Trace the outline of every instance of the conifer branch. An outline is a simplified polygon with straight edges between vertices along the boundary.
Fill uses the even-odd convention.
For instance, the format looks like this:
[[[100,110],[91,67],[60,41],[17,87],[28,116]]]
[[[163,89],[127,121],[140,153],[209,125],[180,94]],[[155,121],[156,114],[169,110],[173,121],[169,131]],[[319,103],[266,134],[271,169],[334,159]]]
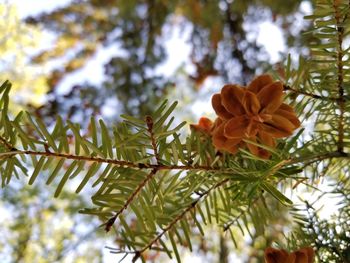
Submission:
[[[138,194],[143,188],[149,180],[153,178],[153,176],[157,173],[157,169],[153,168],[151,171],[147,176],[138,186],[132,193],[127,200],[121,209],[112,217],[105,223],[105,231],[108,232],[109,232],[114,223],[120,214],[122,214],[123,211],[127,209],[130,204]]]
[[[313,155],[290,159],[286,163],[286,165],[289,165],[299,163],[303,163],[308,164],[304,166],[304,167],[318,161],[321,161],[326,159],[337,158],[343,158],[350,159],[350,153],[347,153],[336,151],[332,152],[327,152]]]
[[[114,223],[118,217],[123,211],[127,209],[127,208],[134,199],[147,183],[147,182],[153,178],[153,177],[157,172],[159,168],[155,167],[151,171],[148,175],[137,187],[132,193],[127,200],[121,209],[112,217],[105,223],[105,232],[109,232]],[[148,115],[147,117],[146,115],[146,123],[150,137],[151,143],[156,161],[156,163],[158,166],[160,162],[159,153],[158,155],[157,145],[153,130],[153,125],[154,123],[152,117]]]
[[[0,137],[0,143],[5,146],[8,150],[13,151],[17,151],[17,149],[12,146],[6,139],[1,136]]]
[[[285,91],[290,91],[297,94],[302,95],[313,98],[313,99],[326,100],[338,102],[340,99],[341,98],[333,97],[329,97],[321,96],[316,94],[310,93],[304,91],[298,90],[293,88],[288,85],[283,85]],[[350,98],[346,98],[349,99],[350,99]],[[344,97],[343,99],[345,99]]]
[[[157,149],[157,145],[154,134],[153,129],[153,125],[154,123],[152,117],[148,115],[147,117],[146,115],[146,122],[148,130],[148,131],[150,135],[151,142],[154,153],[155,158],[156,160],[156,164],[158,164],[160,163],[160,159],[159,154]]]
[[[69,154],[57,153],[49,151],[41,151],[19,150],[18,149],[7,152],[0,153],[0,159],[9,157],[15,155],[26,155],[41,156],[63,158],[70,160],[87,161],[99,163],[113,164],[122,167],[141,169],[171,170],[175,170],[194,171],[198,170],[202,171],[213,172],[229,173],[232,174],[232,169],[227,169],[218,167],[214,167],[201,165],[173,165],[153,164],[141,163],[104,158],[96,157],[75,155]],[[343,158],[350,159],[350,153],[347,153],[335,151],[333,152],[327,152],[306,156],[296,158],[292,158],[284,162],[284,165],[289,165],[299,163],[306,163],[310,164],[314,162],[332,158]]]
[[[338,46],[337,47],[337,78],[338,94],[339,98],[338,103],[340,112],[339,116],[338,131],[338,152],[343,152],[344,148],[344,122],[345,102],[344,98],[343,75],[343,51],[342,47],[344,34],[344,23],[347,17],[346,14],[341,22],[341,15],[339,9],[339,1],[333,0],[333,6],[335,14],[336,25],[337,33]]]
[[[121,167],[125,167],[143,169],[171,170],[198,170],[209,171],[216,172],[214,171],[228,172],[232,172],[232,170],[224,169],[219,168],[221,167],[215,167],[199,165],[166,165],[158,164],[136,163],[128,161],[96,157],[57,153],[49,151],[42,151],[20,150],[16,149],[11,151],[7,152],[0,153],[0,159],[8,157],[14,155],[27,155],[42,156],[64,158],[70,160],[89,161],[93,162],[102,163],[113,164]]]
[[[223,227],[223,231],[226,232],[234,223],[238,221],[240,217],[244,215],[246,212],[246,210],[242,210],[235,218],[235,219],[232,220],[226,223],[227,224]],[[260,198],[260,196],[255,198],[254,198],[250,204],[249,203],[248,210],[250,206],[255,204]]]
[[[229,179],[226,179],[216,184],[211,187],[206,191],[202,193],[196,193],[200,196],[192,202],[191,203],[185,210],[177,216],[164,228],[163,229],[161,233],[160,233],[144,247],[141,250],[135,251],[135,255],[133,259],[134,263],[142,254],[145,251],[152,248],[153,244],[157,242],[165,234],[180,220],[189,212],[195,208],[201,199],[203,199],[203,200],[208,197],[211,192],[212,191],[229,181]]]

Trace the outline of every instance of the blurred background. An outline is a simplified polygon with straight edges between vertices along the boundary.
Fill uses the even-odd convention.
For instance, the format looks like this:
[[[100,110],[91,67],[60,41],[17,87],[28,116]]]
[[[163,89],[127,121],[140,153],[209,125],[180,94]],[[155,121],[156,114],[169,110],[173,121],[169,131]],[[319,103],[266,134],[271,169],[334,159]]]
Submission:
[[[313,11],[313,2],[296,0],[85,0],[14,0],[0,2],[0,31],[2,35],[0,43],[0,60],[1,82],[8,78],[13,84],[11,99],[13,114],[24,108],[41,117],[49,127],[57,115],[79,123],[85,129],[90,115],[101,117],[111,125],[119,121],[119,115],[125,113],[141,118],[154,110],[156,105],[166,99],[180,101],[176,112],[178,121],[196,122],[200,116],[213,116],[210,100],[213,93],[218,92],[225,83],[247,84],[256,75],[269,71],[283,81],[283,68],[289,53],[295,61],[300,54],[307,55],[310,35],[306,37],[301,33],[311,26],[303,17]],[[34,186],[26,186],[26,180],[18,180],[0,191],[0,229],[2,236],[0,243],[0,262],[115,262],[120,257],[109,253],[105,246],[116,246],[113,235],[106,236],[97,220],[77,213],[88,201],[89,192],[79,196],[67,190],[59,200],[52,200],[53,193],[39,180]],[[234,244],[216,228],[208,226],[206,237],[198,237],[195,253],[190,254],[185,248],[182,252],[183,262],[263,262],[263,249],[274,241],[283,239],[288,219],[281,208],[281,215],[267,232],[243,235],[238,244]],[[148,262],[169,262],[169,260],[158,254],[149,254]]]

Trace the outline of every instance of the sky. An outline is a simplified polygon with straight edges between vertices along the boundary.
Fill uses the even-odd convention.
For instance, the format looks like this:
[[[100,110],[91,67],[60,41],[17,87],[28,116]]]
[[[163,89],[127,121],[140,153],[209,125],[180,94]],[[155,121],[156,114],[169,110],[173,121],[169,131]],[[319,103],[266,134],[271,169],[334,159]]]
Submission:
[[[14,4],[17,6],[19,12],[19,16],[24,17],[38,14],[42,12],[49,12],[55,9],[56,8],[62,7],[66,5],[72,1],[70,0],[1,0],[0,2],[2,2]]]

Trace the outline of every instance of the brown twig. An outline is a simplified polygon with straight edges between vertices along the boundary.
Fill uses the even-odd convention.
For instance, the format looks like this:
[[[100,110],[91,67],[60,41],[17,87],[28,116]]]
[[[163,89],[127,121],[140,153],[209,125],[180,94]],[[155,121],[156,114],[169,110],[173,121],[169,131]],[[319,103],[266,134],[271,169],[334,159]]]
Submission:
[[[17,151],[17,149],[12,146],[6,139],[1,136],[0,137],[0,143],[4,145],[8,150],[13,151]]]
[[[152,117],[148,115],[145,119],[148,130],[150,137],[151,143],[156,161],[156,165],[159,167],[153,167],[153,168],[146,178],[142,181],[132,193],[127,200],[121,209],[112,217],[105,223],[105,232],[109,232],[119,215],[123,213],[138,194],[141,191],[148,181],[152,179],[155,174],[156,174],[160,167],[160,159],[157,148],[157,145],[153,130],[153,121]]]
[[[153,126],[154,122],[152,117],[148,115],[145,119],[148,130],[150,137],[152,147],[156,161],[156,165],[151,165],[154,166],[151,171],[148,175],[138,186],[132,193],[127,200],[121,209],[112,217],[105,223],[105,228],[106,232],[109,232],[114,223],[118,217],[123,211],[127,209],[127,208],[137,195],[143,188],[149,180],[151,180],[153,177],[157,172],[157,171],[161,169],[159,153],[158,152],[156,139],[153,130]]]
[[[216,189],[224,184],[230,180],[226,179],[214,185],[206,191],[202,193],[198,193],[199,197],[192,202],[185,210],[177,216],[164,228],[163,229],[161,233],[160,233],[144,247],[140,250],[136,251],[136,253],[133,259],[134,263],[142,254],[146,250],[151,248],[153,244],[157,242],[166,233],[180,220],[190,211],[195,208],[198,203],[202,198],[206,198],[212,190]]]
[[[112,159],[103,158],[86,156],[79,156],[70,154],[66,154],[51,152],[47,152],[24,150],[19,150],[15,149],[17,150],[1,153],[0,154],[0,159],[17,154],[22,155],[34,155],[52,157],[64,158],[70,160],[90,161],[92,162],[113,164],[122,167],[126,167],[140,169],[146,169],[169,170],[197,170],[210,172],[233,173],[232,169],[223,169],[219,167],[215,167],[199,165],[170,165],[139,163],[135,163],[131,162]],[[350,153],[347,153],[335,151],[336,152],[328,152],[305,156],[297,158],[293,158],[285,161],[285,165],[289,165],[299,163],[303,163],[307,162],[310,164],[314,162],[319,161],[326,159],[333,158],[343,158],[350,159]]]
[[[57,157],[72,160],[88,161],[100,163],[104,163],[113,164],[121,167],[125,167],[143,169],[171,170],[192,170],[213,171],[232,172],[232,170],[224,170],[217,167],[206,166],[200,165],[167,165],[157,164],[137,163],[112,159],[96,157],[86,156],[80,156],[76,155],[59,153],[43,151],[19,150],[17,149],[9,152],[0,153],[0,158],[2,158],[18,154],[21,155],[32,155],[52,157]]]
[[[231,222],[226,223],[226,224],[223,229],[224,232],[226,232],[234,223],[238,221],[241,216],[243,216],[243,215],[250,207],[250,206],[255,204],[260,198],[260,196],[255,198],[254,198],[250,204],[248,206],[247,210],[243,210],[237,215],[235,219],[230,221]]]
[[[348,153],[340,152],[336,151],[334,152],[328,152],[307,156],[291,159],[290,158],[287,162],[286,160],[286,165],[288,165],[300,163],[306,163],[309,165],[315,162],[320,161],[327,159],[338,158],[343,158],[350,159],[350,154]]]
[[[294,93],[302,95],[316,99],[324,100],[328,100],[338,102],[339,100],[339,98],[333,97],[327,97],[314,94],[299,90],[293,88],[288,85],[283,85],[285,91],[290,91]]]
[[[338,152],[344,152],[344,122],[345,102],[344,98],[343,77],[343,51],[342,47],[344,34],[344,23],[347,17],[347,14],[341,22],[341,15],[339,9],[339,1],[333,0],[333,6],[335,15],[337,34],[338,45],[337,50],[337,66],[338,72],[337,77],[338,95],[340,99],[338,103],[340,114],[339,113],[338,134]]]
[[[105,231],[108,232],[109,232],[114,223],[120,214],[122,214],[125,209],[127,209],[127,208],[137,195],[151,178],[156,174],[157,170],[158,169],[152,169],[150,173],[147,176],[138,186],[132,193],[127,200],[121,209],[103,225],[105,225]]]
[[[152,117],[148,115],[147,117],[146,115],[146,122],[149,134],[150,134],[151,143],[154,154],[156,160],[156,164],[160,164],[160,159],[157,147],[157,145],[153,130],[153,121]]]

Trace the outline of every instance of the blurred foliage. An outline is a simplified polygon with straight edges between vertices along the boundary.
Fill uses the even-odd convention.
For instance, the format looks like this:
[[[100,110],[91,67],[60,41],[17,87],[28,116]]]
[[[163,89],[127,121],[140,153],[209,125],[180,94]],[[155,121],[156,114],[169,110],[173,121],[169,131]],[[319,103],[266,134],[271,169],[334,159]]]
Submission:
[[[102,262],[103,243],[97,240],[98,233],[96,227],[99,222],[88,220],[86,217],[75,214],[86,201],[68,191],[64,192],[61,200],[51,200],[52,193],[45,191],[43,182],[39,182],[35,187],[28,187],[25,182],[21,182],[17,181],[1,191],[0,209],[2,214],[0,221],[0,230],[2,234],[2,238],[0,242],[0,262],[19,262],[23,263],[40,262],[88,262]]]
[[[39,47],[39,43],[43,37],[39,28],[21,22],[15,6],[1,3],[0,6],[0,15],[2,18],[0,22],[0,31],[2,35],[0,43],[0,66],[1,80],[3,81],[7,79],[16,79],[16,83],[12,86],[15,94],[12,98],[12,102],[16,103],[16,107],[12,107],[13,111],[18,111],[20,107],[27,104],[31,104],[37,107],[42,105],[45,101],[45,95],[48,90],[48,86],[46,82],[46,76],[43,67],[31,64],[29,58],[35,49]]]
[[[145,0],[141,1],[129,0],[87,1],[75,0],[65,7],[33,17],[29,17],[25,20],[30,24],[38,24],[57,34],[57,41],[53,47],[34,56],[31,60],[38,64],[64,57],[64,63],[59,63],[49,76],[50,92],[56,94],[45,107],[38,110],[39,115],[51,117],[58,112],[70,116],[76,114],[87,116],[90,111],[98,113],[105,102],[102,98],[118,97],[119,106],[118,111],[130,114],[149,114],[156,103],[174,89],[181,89],[182,83],[178,83],[175,75],[170,71],[168,77],[158,73],[157,69],[162,68],[169,52],[176,52],[164,48],[173,28],[179,27],[184,31],[189,29],[190,33],[187,43],[191,50],[187,60],[194,68],[194,73],[185,72],[189,81],[186,86],[200,88],[207,78],[213,76],[220,76],[224,82],[246,83],[254,75],[270,68],[269,57],[263,47],[257,44],[258,26],[262,21],[270,21],[282,29],[288,45],[297,49],[302,41],[300,32],[301,28],[293,27],[294,15],[299,12],[301,1],[290,0],[268,1],[257,0],[245,1],[216,0],[212,1],[182,0],[167,1],[161,0]],[[117,51],[105,65],[105,80],[99,85],[89,83],[87,75],[85,84],[75,86],[74,91],[57,97],[59,84],[73,72],[77,72],[89,63],[97,64],[97,52],[112,47]],[[85,110],[79,110],[83,104]]]
[[[62,200],[50,200],[52,194],[44,188],[43,180],[39,180],[39,184],[33,187],[28,187],[25,180],[17,180],[10,186],[2,189],[0,193],[0,209],[1,213],[0,230],[2,237],[0,241],[0,262],[19,262],[23,263],[38,262],[87,262],[101,262],[104,243],[98,243],[97,221],[86,220],[87,218],[76,213],[86,202],[83,198],[65,190]],[[11,101],[9,110],[12,115],[31,106],[42,106],[45,102],[45,96],[48,89],[47,78],[43,65],[33,65],[29,57],[36,52],[45,37],[40,27],[25,24],[19,17],[15,5],[0,3],[0,10],[1,17],[0,26],[2,37],[0,44],[0,64],[1,80],[10,79],[16,80],[12,87]]]

